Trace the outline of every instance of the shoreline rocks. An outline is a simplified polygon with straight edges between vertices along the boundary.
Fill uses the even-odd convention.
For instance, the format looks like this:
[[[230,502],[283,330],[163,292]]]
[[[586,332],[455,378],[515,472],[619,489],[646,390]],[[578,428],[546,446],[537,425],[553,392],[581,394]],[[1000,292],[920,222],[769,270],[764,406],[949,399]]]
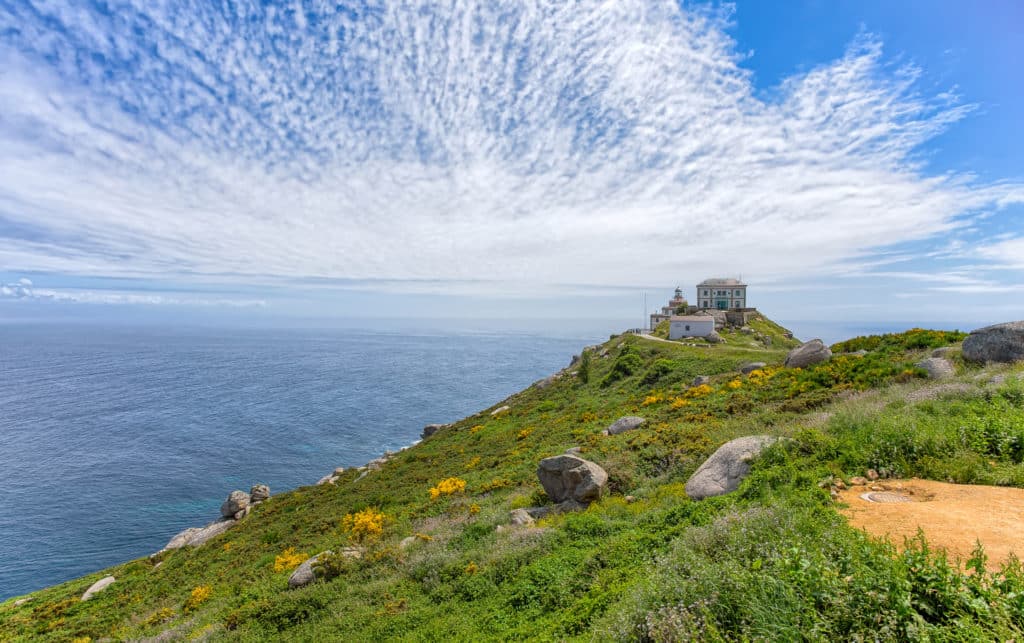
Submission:
[[[240,514],[245,514],[250,504],[250,495],[240,490],[236,490],[231,492],[221,507],[221,515],[225,518],[233,518],[238,519]]]

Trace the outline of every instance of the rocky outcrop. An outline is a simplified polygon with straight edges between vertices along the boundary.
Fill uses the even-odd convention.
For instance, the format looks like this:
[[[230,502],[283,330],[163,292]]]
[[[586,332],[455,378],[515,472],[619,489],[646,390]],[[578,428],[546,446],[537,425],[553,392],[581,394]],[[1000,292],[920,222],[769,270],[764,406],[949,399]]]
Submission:
[[[1016,321],[986,327],[972,331],[963,342],[962,353],[965,360],[978,363],[994,362],[1003,363],[1010,363],[1024,359],[1024,321]]]
[[[765,367],[767,363],[761,362],[748,362],[743,364],[739,368],[740,372],[745,375],[755,370],[761,369]]]
[[[223,533],[235,525],[237,521],[231,518],[227,518],[209,524],[204,527],[198,528],[188,528],[174,536],[161,551],[177,549],[185,546],[196,547],[201,546],[211,539]]]
[[[425,439],[430,437],[436,433],[439,430],[447,426],[446,424],[429,424],[424,427],[421,433],[421,439]]]
[[[695,377],[691,384],[692,387],[695,387],[707,384],[711,381],[711,377],[704,375],[700,375]]]
[[[790,351],[787,356],[785,362],[785,367],[798,368],[805,368],[812,365],[826,361],[831,358],[832,354],[831,350],[819,339],[813,339]]]
[[[288,582],[289,588],[298,588],[312,583],[316,578],[313,567],[323,556],[333,554],[332,550],[327,550],[309,558],[298,566],[289,577]]]
[[[599,465],[576,456],[568,455],[558,455],[541,460],[538,467],[537,475],[547,495],[556,503],[572,501],[585,505],[598,499],[607,483],[608,475]]]
[[[107,576],[95,582],[95,583],[88,588],[81,598],[82,601],[86,601],[115,582],[117,580],[112,576]]]
[[[637,416],[627,416],[620,418],[610,425],[604,432],[607,435],[615,435],[629,431],[635,430],[641,426],[646,422],[645,418]]]
[[[221,515],[225,518],[236,518],[238,513],[244,514],[250,503],[250,495],[240,490],[236,490],[231,492],[226,500],[221,507]]]
[[[497,416],[510,411],[510,406],[504,405],[493,410],[490,414],[492,416]]]
[[[723,342],[725,340],[715,331],[711,331],[708,335],[704,336],[705,341],[711,344],[718,344]]]
[[[697,470],[686,483],[685,490],[690,498],[697,500],[729,493],[736,490],[743,479],[749,474],[752,462],[765,447],[775,442],[777,438],[765,435],[758,435],[739,438],[726,443],[713,453]]]
[[[269,486],[262,484],[257,484],[252,486],[249,495],[250,503],[256,504],[268,499],[270,496],[270,491]]]
[[[955,374],[955,370],[952,364],[946,359],[939,357],[932,357],[923,360],[917,363],[916,367],[920,368],[926,371],[930,379],[943,379],[951,377]]]
[[[946,358],[954,352],[956,348],[952,346],[947,346],[934,349],[931,353],[931,357],[939,357]]]
[[[316,485],[330,484],[334,484],[340,477],[344,473],[345,469],[344,467],[338,467],[330,474],[326,475],[317,481]]]

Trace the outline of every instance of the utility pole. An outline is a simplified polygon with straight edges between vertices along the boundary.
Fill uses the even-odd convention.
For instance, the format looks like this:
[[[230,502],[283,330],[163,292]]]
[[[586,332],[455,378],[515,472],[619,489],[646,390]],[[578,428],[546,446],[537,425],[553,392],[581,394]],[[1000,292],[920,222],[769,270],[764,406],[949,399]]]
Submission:
[[[640,328],[642,329],[646,327],[647,305],[647,296],[645,290],[643,293],[643,306],[641,324]]]

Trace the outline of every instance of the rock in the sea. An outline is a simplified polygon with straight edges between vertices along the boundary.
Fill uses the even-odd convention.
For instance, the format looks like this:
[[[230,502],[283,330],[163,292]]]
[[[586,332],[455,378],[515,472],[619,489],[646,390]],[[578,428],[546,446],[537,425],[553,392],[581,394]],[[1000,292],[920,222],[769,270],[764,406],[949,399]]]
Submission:
[[[695,377],[691,384],[692,387],[700,386],[709,383],[711,379],[709,376],[704,375],[700,375]]]
[[[511,524],[520,526],[527,525],[531,525],[535,523],[534,519],[526,509],[519,508],[521,509],[516,509],[510,512],[510,518]]]
[[[923,369],[927,372],[930,379],[943,379],[951,377],[955,374],[955,370],[952,364],[946,359],[939,357],[931,357],[918,362],[916,366]]]
[[[785,367],[798,368],[802,368],[826,361],[831,358],[832,354],[830,349],[819,339],[813,339],[790,351],[787,356],[785,362]]]
[[[249,498],[252,503],[262,502],[270,497],[270,490],[268,485],[262,484],[256,484],[251,487]]]
[[[972,331],[963,342],[962,353],[965,360],[978,363],[992,362],[1007,363],[1024,360],[1024,321],[1016,321],[986,327]]]
[[[558,455],[541,460],[537,472],[538,477],[548,496],[557,503],[571,500],[586,505],[599,498],[607,482],[607,473],[597,464],[572,455]]]
[[[615,435],[637,429],[646,422],[645,418],[637,416],[626,416],[618,419],[607,428],[606,433],[609,435]]]
[[[115,577],[111,576],[106,576],[96,582],[88,588],[81,598],[82,601],[86,601],[93,597],[97,593],[103,590],[116,581]]]
[[[436,433],[439,430],[443,428],[448,425],[442,424],[429,424],[424,427],[421,434],[421,439],[425,439],[430,437]]]
[[[236,514],[249,506],[250,500],[250,495],[240,490],[236,490],[231,492],[226,500],[221,507],[221,515],[226,518],[231,518]]]
[[[748,362],[743,364],[739,368],[740,372],[745,375],[755,370],[761,369],[765,367],[767,363],[761,362]]]
[[[729,493],[737,489],[742,480],[749,474],[751,463],[765,447],[775,442],[777,438],[765,435],[757,435],[739,438],[726,443],[713,453],[697,470],[686,483],[685,490],[689,497],[696,500]]]

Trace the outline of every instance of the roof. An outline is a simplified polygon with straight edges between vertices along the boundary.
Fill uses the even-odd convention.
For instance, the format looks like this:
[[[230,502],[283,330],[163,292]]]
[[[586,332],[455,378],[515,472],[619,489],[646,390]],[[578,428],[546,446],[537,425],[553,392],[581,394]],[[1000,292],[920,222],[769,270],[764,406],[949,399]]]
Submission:
[[[708,278],[698,284],[698,287],[703,286],[745,286],[747,285],[736,279],[730,278]]]
[[[710,315],[679,316],[675,315],[670,317],[670,321],[677,322],[697,322],[714,321],[714,317]]]

